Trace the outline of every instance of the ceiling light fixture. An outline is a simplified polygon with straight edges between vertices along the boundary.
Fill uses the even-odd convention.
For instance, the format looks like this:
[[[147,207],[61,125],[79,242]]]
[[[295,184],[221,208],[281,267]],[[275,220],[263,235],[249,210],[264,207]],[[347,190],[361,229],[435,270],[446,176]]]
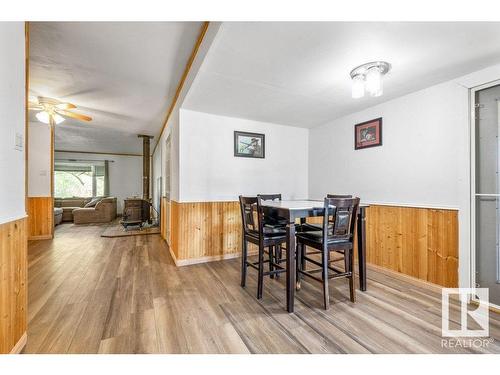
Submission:
[[[364,96],[365,91],[369,93],[370,96],[375,97],[381,96],[383,93],[383,76],[388,73],[392,66],[388,63],[383,61],[378,61],[374,62],[370,62],[359,66],[352,70],[350,74],[352,81],[352,98],[360,98]]]

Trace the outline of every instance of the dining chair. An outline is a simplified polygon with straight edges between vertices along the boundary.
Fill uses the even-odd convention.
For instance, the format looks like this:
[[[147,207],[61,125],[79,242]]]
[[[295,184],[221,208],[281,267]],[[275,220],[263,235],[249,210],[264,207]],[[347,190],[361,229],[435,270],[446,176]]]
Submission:
[[[305,231],[318,231],[322,229],[321,225],[319,224],[309,223],[305,223],[301,225],[300,231],[304,232]],[[352,198],[352,195],[348,194],[343,195],[341,194],[327,194],[327,198]]]
[[[355,302],[353,243],[360,198],[327,198],[324,199],[322,228],[318,231],[314,231],[300,232],[296,234],[297,240],[297,285],[300,290],[301,275],[305,275],[323,284],[324,304],[325,309],[329,309],[329,293],[328,284],[330,279],[343,278],[348,278],[349,282],[350,296],[350,301]],[[331,264],[337,260],[331,260],[330,253],[332,251],[343,254],[344,266],[344,271]],[[312,258],[305,251],[306,246],[311,247],[321,254],[320,261]],[[314,269],[306,270],[307,262],[319,267]],[[317,277],[313,274],[321,272],[321,278]]]
[[[264,227],[270,227],[281,228],[285,229],[287,224],[287,219],[277,216],[264,215]],[[273,250],[271,256],[274,257],[274,262],[269,262],[269,268],[271,272],[273,269],[273,263],[277,263],[280,264],[284,262],[283,255],[282,246],[276,246],[271,250]],[[257,196],[263,201],[282,201],[282,196],[281,192],[276,194],[258,194]],[[276,274],[277,279],[280,274]],[[270,276],[273,278],[273,275]]]
[[[286,230],[283,228],[268,226],[264,226],[264,216],[260,197],[247,197],[239,196],[240,208],[241,209],[243,232],[242,239],[242,258],[241,281],[241,286],[245,288],[246,284],[247,268],[249,266],[258,270],[257,300],[262,298],[263,284],[263,279],[265,275],[274,276],[286,271],[285,268],[275,261],[273,254],[276,247],[281,247],[282,243],[286,243]],[[248,242],[252,243],[258,246],[258,261],[254,262],[248,261]],[[269,263],[269,271],[264,272],[264,263]],[[263,260],[266,252],[268,255],[268,260]]]

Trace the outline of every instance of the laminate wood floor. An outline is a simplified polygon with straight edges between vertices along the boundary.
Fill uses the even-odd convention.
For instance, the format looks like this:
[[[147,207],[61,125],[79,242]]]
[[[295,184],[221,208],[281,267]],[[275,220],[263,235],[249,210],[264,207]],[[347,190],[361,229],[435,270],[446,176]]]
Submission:
[[[476,353],[487,352],[500,353],[500,316],[494,313],[490,318],[490,333],[493,341],[483,348],[441,347],[441,294],[421,286],[371,270],[368,274],[368,292],[357,292],[357,302],[353,305],[349,300],[346,280],[331,281],[331,309],[323,311],[320,284],[304,281],[302,290],[296,294],[296,313],[288,314],[285,310],[284,276],[277,280],[265,279],[264,299],[256,300],[256,273],[250,269],[247,289],[239,287],[239,259],[216,262],[177,268],[170,257],[167,245],[158,235],[111,238],[100,237],[105,226],[63,224],[57,227],[54,240],[36,241],[29,243],[29,308],[28,341],[24,353]],[[458,308],[455,304],[450,310],[455,323],[459,321]]]

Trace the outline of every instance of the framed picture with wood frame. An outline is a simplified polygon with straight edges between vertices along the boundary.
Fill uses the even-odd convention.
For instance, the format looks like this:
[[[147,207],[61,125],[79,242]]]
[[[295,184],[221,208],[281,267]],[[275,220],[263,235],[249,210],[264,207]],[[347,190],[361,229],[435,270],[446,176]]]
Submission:
[[[234,156],[237,157],[262,158],[265,158],[265,136],[264,134],[244,132],[240,131],[234,131]]]
[[[355,150],[362,149],[371,147],[382,146],[382,117],[378,118],[361,123],[355,125]]]

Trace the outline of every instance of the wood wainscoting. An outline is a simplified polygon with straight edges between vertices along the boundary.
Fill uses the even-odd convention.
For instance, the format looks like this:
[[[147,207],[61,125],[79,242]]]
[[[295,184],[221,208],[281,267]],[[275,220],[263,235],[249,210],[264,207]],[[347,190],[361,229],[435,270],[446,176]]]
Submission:
[[[372,205],[367,210],[367,262],[380,267],[435,284],[448,287],[458,287],[458,211],[454,210],[394,206]],[[241,216],[238,202],[211,202],[181,203],[170,200],[171,218],[171,234],[170,251],[178,266],[230,258],[239,256],[241,251]],[[317,222],[319,218],[315,218],[309,221]],[[255,248],[251,246],[250,251],[255,252]]]
[[[19,353],[23,348],[26,342],[27,318],[27,218],[22,218],[17,220],[0,224],[0,354]]]
[[[181,203],[171,200],[171,252],[177,265],[184,265],[231,258],[239,256],[241,251],[241,216],[238,202],[209,202]]]
[[[53,238],[54,226],[54,215],[53,206],[54,202],[52,197],[28,197],[27,201],[28,203],[27,207],[28,221],[28,240],[34,240],[49,239]]]
[[[367,262],[388,269],[432,283],[447,287],[458,287],[458,210],[372,205],[367,210]]]

